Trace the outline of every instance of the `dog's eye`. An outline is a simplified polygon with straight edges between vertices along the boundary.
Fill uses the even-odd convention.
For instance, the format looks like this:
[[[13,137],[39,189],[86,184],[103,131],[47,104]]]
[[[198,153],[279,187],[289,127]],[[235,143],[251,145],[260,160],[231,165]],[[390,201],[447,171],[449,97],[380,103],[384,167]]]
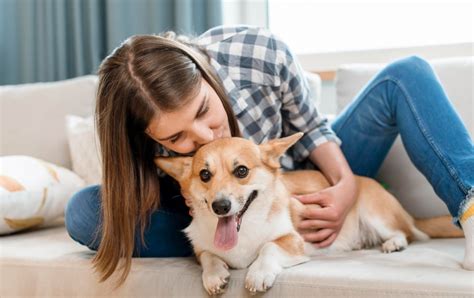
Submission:
[[[234,171],[234,175],[239,178],[244,178],[248,175],[249,169],[247,167],[243,166],[238,166]]]
[[[205,170],[201,170],[199,176],[200,174],[200,179],[204,182],[208,182],[211,178],[211,173],[207,170],[203,169]]]

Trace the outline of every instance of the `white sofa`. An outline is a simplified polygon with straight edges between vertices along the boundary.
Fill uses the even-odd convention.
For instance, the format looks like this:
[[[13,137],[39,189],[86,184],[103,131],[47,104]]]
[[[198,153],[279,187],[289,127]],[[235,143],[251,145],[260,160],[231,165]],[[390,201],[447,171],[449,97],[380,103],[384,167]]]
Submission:
[[[171,297],[206,296],[201,284],[200,268],[193,258],[152,258],[134,259],[131,272],[123,287],[114,290],[110,281],[99,284],[90,261],[95,253],[70,239],[64,227],[63,219],[43,227],[7,236],[0,237],[0,296],[142,296]],[[273,297],[435,297],[474,297],[474,273],[461,269],[464,247],[464,239],[443,239],[414,243],[404,251],[391,254],[383,254],[377,249],[357,251],[313,258],[310,262],[285,270],[277,279],[273,287],[266,296]],[[31,155],[68,168],[71,164],[64,125],[65,114],[87,116],[93,114],[93,104],[97,80],[95,76],[87,76],[65,81],[13,86],[0,86],[0,155]],[[423,178],[417,175],[398,144],[391,152],[381,171],[381,178],[389,184],[393,192],[400,197],[402,203],[413,215],[424,217],[448,213],[447,209],[433,193]],[[443,84],[470,130],[474,135],[473,58],[467,57],[432,62]],[[347,65],[338,70],[336,83],[339,109],[347,104],[381,65]],[[244,286],[245,270],[234,270],[225,296],[247,296]]]

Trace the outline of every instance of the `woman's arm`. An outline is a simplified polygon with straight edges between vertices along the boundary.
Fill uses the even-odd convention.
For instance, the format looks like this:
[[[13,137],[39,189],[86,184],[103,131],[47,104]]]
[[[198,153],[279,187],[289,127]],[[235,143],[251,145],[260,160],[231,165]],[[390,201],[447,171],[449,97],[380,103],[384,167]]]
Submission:
[[[337,136],[331,129],[326,117],[320,115],[315,104],[302,68],[288,46],[280,39],[267,30],[258,28],[254,35],[258,35],[259,43],[268,45],[264,57],[270,57],[265,64],[265,71],[273,74],[275,89],[279,89],[274,96],[281,100],[282,104],[280,111],[282,118],[282,136],[288,136],[298,132],[303,132],[304,136],[293,146],[290,155],[294,161],[301,162],[306,161],[308,158],[319,167],[330,182],[332,186],[318,193],[299,197],[302,202],[310,204],[315,203],[323,206],[320,210],[307,206],[305,214],[307,219],[301,222],[302,227],[311,230],[304,233],[305,239],[321,246],[326,246],[333,242],[342,226],[343,221],[354,202],[356,188],[353,175],[338,145],[340,141]]]
[[[303,204],[318,204],[323,208],[319,208],[308,205],[303,213],[304,220],[300,224],[298,228],[306,241],[315,243],[319,247],[325,247],[330,245],[334,241],[343,225],[344,220],[355,201],[356,197],[358,191],[354,176],[342,152],[337,144],[333,142],[327,142],[317,147],[311,152],[310,157],[311,161],[316,164],[329,181],[332,186],[317,193],[297,197]]]

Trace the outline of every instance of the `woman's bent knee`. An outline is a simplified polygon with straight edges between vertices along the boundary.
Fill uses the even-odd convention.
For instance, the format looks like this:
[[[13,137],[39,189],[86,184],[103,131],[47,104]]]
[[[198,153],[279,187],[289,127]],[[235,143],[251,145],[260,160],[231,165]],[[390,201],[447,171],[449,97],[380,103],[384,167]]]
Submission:
[[[72,196],[67,205],[65,211],[65,223],[68,233],[72,239],[94,250],[97,250],[100,239],[99,230],[101,219],[101,210],[100,187],[99,185],[93,185],[85,188],[79,191]]]
[[[410,56],[405,58],[397,60],[387,65],[381,72],[381,74],[390,76],[391,77],[401,78],[418,77],[428,74],[431,75],[433,72],[431,65],[427,61],[422,58],[418,56]]]

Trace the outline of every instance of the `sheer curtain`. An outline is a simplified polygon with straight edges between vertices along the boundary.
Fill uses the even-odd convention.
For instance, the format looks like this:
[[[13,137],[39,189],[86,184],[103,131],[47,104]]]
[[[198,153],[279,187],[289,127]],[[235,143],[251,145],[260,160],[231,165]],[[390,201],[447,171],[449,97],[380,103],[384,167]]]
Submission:
[[[183,34],[199,34],[211,27],[222,24],[222,15],[221,0],[0,0],[0,85],[61,80],[87,74],[95,73],[101,60],[126,38],[134,34],[157,33],[168,30],[173,30]]]

